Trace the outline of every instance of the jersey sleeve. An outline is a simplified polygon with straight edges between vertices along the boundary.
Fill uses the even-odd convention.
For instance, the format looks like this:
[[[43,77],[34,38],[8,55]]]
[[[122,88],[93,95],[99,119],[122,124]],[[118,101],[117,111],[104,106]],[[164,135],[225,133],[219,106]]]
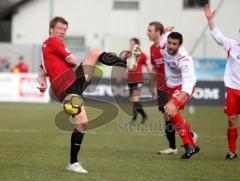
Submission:
[[[61,41],[56,38],[53,38],[51,41],[50,46],[56,54],[69,63],[69,61],[68,61],[72,54],[65,46]]]
[[[142,52],[141,55],[142,64],[146,65],[147,63],[147,58],[146,54]]]
[[[211,35],[218,45],[219,45],[226,51],[227,51],[231,48],[231,44],[234,43],[234,40],[232,40],[224,36],[221,32],[216,26],[210,33],[211,33]]]
[[[196,83],[196,77],[195,75],[193,62],[188,58],[184,58],[180,60],[179,64],[180,70],[181,68],[182,78],[182,91],[186,92],[189,95],[191,95],[194,87]]]

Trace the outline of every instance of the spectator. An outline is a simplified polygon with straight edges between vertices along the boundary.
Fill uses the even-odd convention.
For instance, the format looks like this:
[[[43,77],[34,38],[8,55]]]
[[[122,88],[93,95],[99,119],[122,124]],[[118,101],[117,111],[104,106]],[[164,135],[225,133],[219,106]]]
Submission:
[[[20,56],[18,60],[18,62],[15,66],[11,68],[11,72],[14,73],[28,73],[29,71],[28,65],[26,64],[23,56]]]
[[[0,58],[0,72],[9,72],[10,63],[9,63],[8,59],[4,58]]]

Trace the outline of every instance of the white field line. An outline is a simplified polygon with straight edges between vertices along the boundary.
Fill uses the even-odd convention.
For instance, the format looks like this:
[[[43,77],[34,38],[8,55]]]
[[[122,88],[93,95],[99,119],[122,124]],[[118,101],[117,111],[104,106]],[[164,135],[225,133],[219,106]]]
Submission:
[[[61,133],[59,132],[66,134],[69,132],[67,131],[48,131],[32,129],[0,129],[0,133]],[[132,136],[132,133],[136,133],[133,135],[135,136],[137,132],[138,137],[139,136],[164,136],[164,133],[160,132],[159,133],[155,131],[151,132],[137,131],[125,131],[117,130],[124,135],[126,133],[128,133],[127,136]],[[112,135],[116,133],[117,132],[108,132],[96,131],[92,130],[88,132],[85,134],[94,135]],[[205,135],[203,136],[199,136],[200,139],[207,139],[205,138],[212,139],[226,139],[226,136],[211,136]]]

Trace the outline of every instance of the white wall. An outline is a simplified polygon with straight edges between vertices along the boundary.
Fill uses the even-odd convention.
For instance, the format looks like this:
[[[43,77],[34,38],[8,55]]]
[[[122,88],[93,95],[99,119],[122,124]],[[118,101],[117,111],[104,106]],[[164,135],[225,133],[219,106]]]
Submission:
[[[150,0],[146,1],[142,1],[141,14],[142,18],[141,29],[146,31],[146,27],[150,21],[155,20],[161,21],[165,25],[174,25],[177,31],[181,32],[184,36],[184,46],[190,51],[195,43],[202,32],[207,23],[205,19],[204,13],[202,9],[191,9],[183,10],[183,0],[169,0],[165,1],[161,0]],[[232,38],[240,40],[240,36],[238,33],[240,26],[240,20],[239,22],[240,13],[239,9],[240,5],[240,0],[224,0],[222,7],[216,15],[215,20],[216,23],[223,32],[223,33]],[[220,50],[209,35],[209,29],[206,33],[207,49],[206,56],[215,57],[219,57],[226,56],[224,52]],[[204,52],[203,41],[202,39],[200,43],[193,55],[194,56],[203,56]],[[221,1],[222,0],[210,0],[212,8],[216,8]],[[148,40],[145,35],[146,34],[143,30],[142,32],[140,32],[145,44],[147,44]]]
[[[27,3],[23,6],[20,7],[17,13],[13,16],[12,27],[12,43],[21,44],[40,44],[44,38],[48,36],[48,26],[50,17],[49,12],[49,0],[34,0],[34,1]]]
[[[15,66],[18,62],[19,55],[20,56],[24,56],[25,61],[26,63],[29,67],[29,71],[32,72],[37,72],[39,69],[39,65],[41,60],[40,57],[41,53],[40,55],[41,48],[39,45],[27,44],[14,44],[4,43],[0,43],[0,58],[3,58],[7,59],[10,63],[10,67],[11,67]]]
[[[142,42],[142,49],[148,52],[150,43],[146,35],[146,30],[149,22],[156,20],[161,22],[165,25],[175,25],[177,31],[180,31],[184,36],[184,46],[190,51],[206,25],[206,21],[202,9],[192,10],[183,10],[183,0],[139,0],[140,4],[140,11],[117,11],[112,9],[113,4],[113,0],[54,0],[54,5],[53,14],[65,17],[70,23],[68,34],[72,36],[86,36],[86,43],[88,47],[100,47],[105,49],[119,52],[121,50],[128,48],[128,40],[132,37],[139,37]],[[14,15],[12,30],[12,43],[18,43],[41,44],[42,40],[48,36],[48,25],[50,17],[50,0],[36,0],[23,6],[19,9],[18,13]],[[240,40],[238,31],[240,27],[240,20],[239,22],[240,12],[238,9],[240,6],[240,0],[229,0],[224,2],[221,8],[215,18],[216,23],[225,35]],[[218,48],[209,35],[209,30],[206,33],[206,45],[201,41],[195,52],[193,52],[193,56],[224,57],[225,53]],[[210,0],[212,7],[215,9],[221,0]]]

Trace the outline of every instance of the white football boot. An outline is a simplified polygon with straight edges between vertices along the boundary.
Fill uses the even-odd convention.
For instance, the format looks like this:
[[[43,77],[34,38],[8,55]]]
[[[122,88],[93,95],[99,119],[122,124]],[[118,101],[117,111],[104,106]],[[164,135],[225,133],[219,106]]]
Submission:
[[[77,162],[72,164],[69,163],[67,167],[67,170],[70,171],[81,173],[88,173],[88,171],[84,169],[80,163]]]
[[[178,152],[177,147],[176,149],[168,148],[167,149],[158,151],[157,153],[160,154],[177,154]]]
[[[140,45],[135,45],[133,48],[133,49],[130,56],[127,60],[127,66],[128,70],[135,70],[137,67],[137,62],[141,54],[141,50],[139,46]]]

